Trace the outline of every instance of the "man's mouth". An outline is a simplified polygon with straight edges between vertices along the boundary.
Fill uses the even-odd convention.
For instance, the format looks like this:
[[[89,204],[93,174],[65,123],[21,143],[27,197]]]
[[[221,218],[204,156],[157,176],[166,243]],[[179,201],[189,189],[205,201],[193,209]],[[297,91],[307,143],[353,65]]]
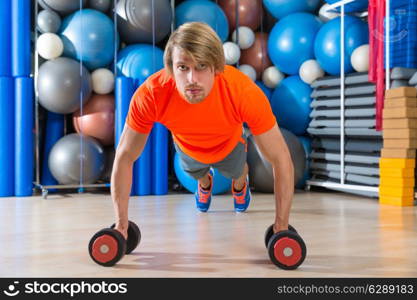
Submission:
[[[201,92],[201,89],[197,88],[193,88],[191,89],[187,89],[187,93],[188,92],[191,94],[197,94]]]

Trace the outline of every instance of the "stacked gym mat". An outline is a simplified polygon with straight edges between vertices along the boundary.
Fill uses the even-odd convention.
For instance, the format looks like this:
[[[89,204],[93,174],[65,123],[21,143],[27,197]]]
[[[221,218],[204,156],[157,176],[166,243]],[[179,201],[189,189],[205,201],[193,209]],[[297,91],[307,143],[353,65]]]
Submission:
[[[368,73],[354,73],[345,76],[345,114],[344,145],[345,155],[343,159],[345,164],[345,183],[349,184],[369,186],[379,186],[379,159],[382,146],[382,133],[375,130],[375,85],[368,82]],[[311,96],[313,100],[311,104],[312,109],[311,116],[312,120],[307,130],[313,137],[311,159],[312,180],[340,183],[340,131],[340,117],[341,113],[340,106],[340,78],[336,76],[327,76],[316,81],[311,85],[313,89]],[[375,192],[352,191],[356,193],[368,196],[378,196]]]
[[[413,87],[401,87],[386,91],[383,114],[383,148],[381,152],[380,169],[380,180],[379,197],[380,203],[404,206],[412,206],[414,202],[415,168],[415,162],[417,143],[417,90]]]

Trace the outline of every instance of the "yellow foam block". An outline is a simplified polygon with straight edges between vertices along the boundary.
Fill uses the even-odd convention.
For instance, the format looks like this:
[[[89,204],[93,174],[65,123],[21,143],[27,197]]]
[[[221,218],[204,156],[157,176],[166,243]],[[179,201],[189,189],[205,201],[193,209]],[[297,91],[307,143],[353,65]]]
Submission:
[[[408,196],[412,197],[414,194],[414,187],[396,187],[380,185],[379,188],[379,195],[388,196],[399,196],[401,197]]]
[[[380,177],[380,186],[399,187],[414,187],[415,183],[415,181],[414,177],[407,178],[387,177]]]
[[[408,197],[410,196],[404,197],[388,196],[384,196],[380,195],[379,198],[379,203],[382,204],[392,205],[401,206],[413,206],[414,204],[414,197]]]
[[[414,168],[415,166],[415,159],[399,158],[380,158],[379,164],[380,168]]]
[[[414,168],[387,168],[383,167],[385,168],[380,168],[380,177],[388,177],[407,178],[414,177]]]

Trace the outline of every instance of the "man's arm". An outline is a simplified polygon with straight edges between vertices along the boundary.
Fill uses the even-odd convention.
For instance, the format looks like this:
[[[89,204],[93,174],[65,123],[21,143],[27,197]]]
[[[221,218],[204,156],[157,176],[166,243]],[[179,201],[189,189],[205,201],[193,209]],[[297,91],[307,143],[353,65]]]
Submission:
[[[119,144],[116,150],[114,163],[113,166],[111,178],[111,194],[115,213],[116,223],[116,229],[119,230],[127,239],[128,219],[128,205],[131,189],[133,164],[143,151],[149,134],[142,134],[135,131],[126,124],[122,133]]]
[[[276,214],[274,228],[274,232],[288,229],[289,216],[294,192],[294,169],[290,153],[286,143],[279,129],[277,123],[273,128],[262,134],[254,136],[255,141],[264,156],[271,164],[273,168],[274,180],[274,186],[276,206]]]

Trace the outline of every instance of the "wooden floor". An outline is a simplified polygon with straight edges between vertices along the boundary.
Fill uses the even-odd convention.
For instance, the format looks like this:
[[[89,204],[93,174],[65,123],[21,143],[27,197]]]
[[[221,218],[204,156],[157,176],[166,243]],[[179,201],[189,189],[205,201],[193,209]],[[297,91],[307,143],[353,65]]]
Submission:
[[[112,203],[108,194],[84,194],[50,195],[46,201],[40,197],[22,198],[0,198],[0,267],[0,277],[417,277],[417,207],[380,206],[376,200],[342,193],[313,191],[309,192],[299,192],[295,195],[290,222],[304,238],[307,246],[307,258],[296,271],[287,271],[276,268],[269,260],[263,241],[265,229],[273,222],[274,215],[272,194],[254,194],[252,203],[247,213],[239,214],[235,213],[230,195],[215,196],[209,213],[200,213],[195,210],[193,194],[173,194],[166,196],[133,197],[130,202],[130,218],[138,224],[142,232],[142,241],[133,254],[126,256],[114,267],[108,268],[97,265],[89,257],[87,247],[90,238],[99,229],[109,226],[113,221]]]

